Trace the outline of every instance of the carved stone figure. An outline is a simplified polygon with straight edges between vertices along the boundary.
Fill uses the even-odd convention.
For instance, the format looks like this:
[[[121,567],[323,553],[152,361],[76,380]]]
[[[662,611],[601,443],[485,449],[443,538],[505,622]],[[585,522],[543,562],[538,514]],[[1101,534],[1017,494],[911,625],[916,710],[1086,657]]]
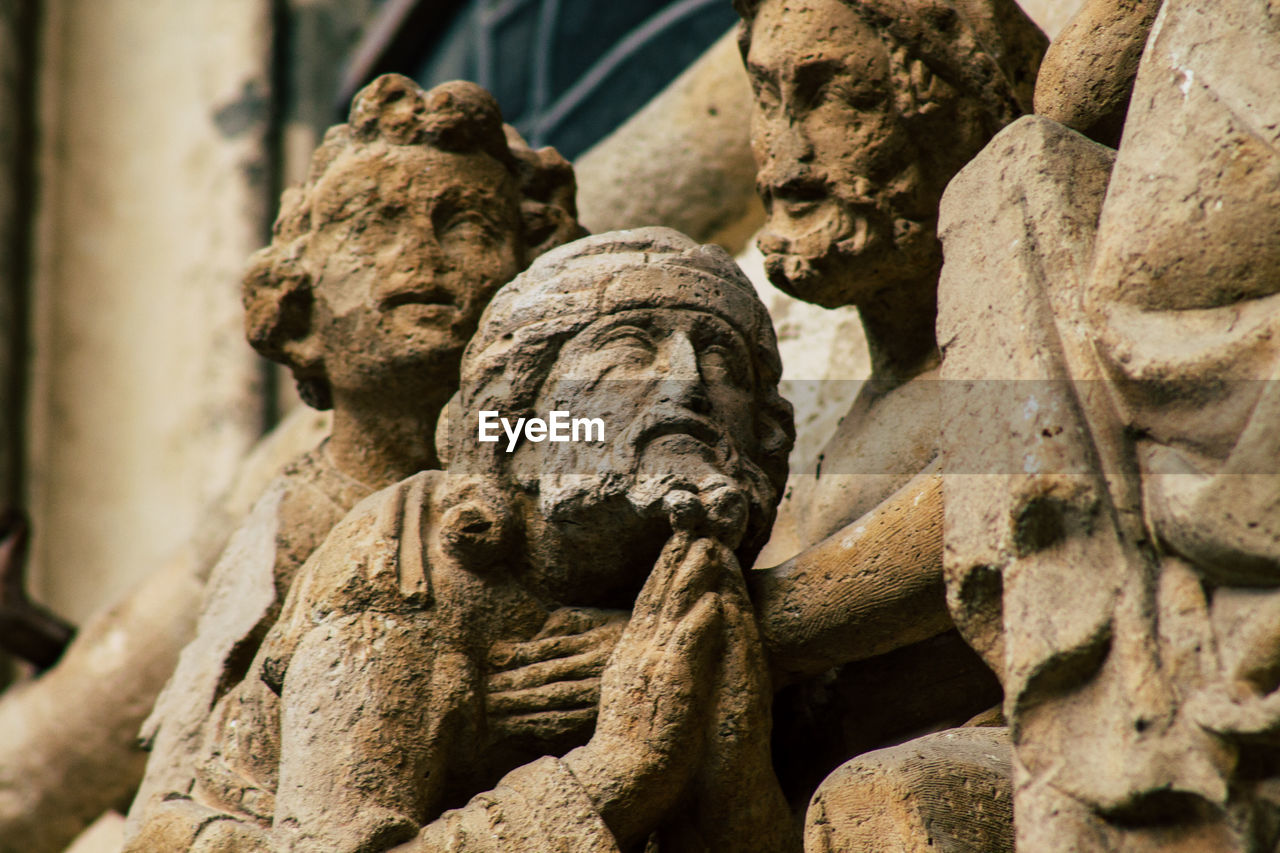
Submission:
[[[182,787],[199,744],[200,723],[217,701],[243,678],[260,642],[276,618],[297,570],[346,512],[370,493],[418,471],[438,467],[434,437],[438,414],[455,390],[462,352],[492,294],[544,250],[583,233],[574,218],[572,168],[550,148],[534,153],[503,123],[492,96],[472,84],[452,83],[424,92],[406,78],[388,74],[356,96],[348,123],[332,128],[315,154],[306,184],[285,194],[271,245],[255,255],[243,286],[248,337],[258,351],[292,368],[304,399],[314,407],[334,409],[332,433],[326,441],[288,466],[246,518],[212,573],[195,639],[184,652],[144,731],[153,751],[131,818],[131,833],[159,794]]]
[[[496,296],[463,360],[461,392],[451,411],[450,473],[426,471],[373,495],[350,513],[302,569],[245,679],[221,699],[207,720],[194,785],[177,789],[151,812],[132,850],[439,850],[629,850],[656,832],[664,849],[785,850],[792,844],[790,820],[769,760],[769,677],[740,569],[767,539],[792,440],[790,407],[776,394],[780,369],[770,321],[750,284],[721,249],[699,245],[668,229],[642,229],[587,238],[546,255]],[[557,621],[599,619],[597,608],[630,607],[634,609],[606,669],[568,677],[532,704],[508,678],[512,654]],[[563,408],[609,425],[600,442],[479,442],[476,431],[481,410],[516,417]]]
[[[1100,143],[1114,148],[1118,146],[1142,53],[1162,0],[1088,0],[1049,47],[1036,82],[1035,101],[1036,112],[1075,130]]]
[[[822,455],[822,465],[811,481],[797,483],[789,500],[800,506],[791,553],[845,527],[924,469],[936,453],[937,422],[910,379],[935,377],[938,356],[934,328],[941,251],[936,232],[937,204],[948,181],[1003,126],[1030,109],[1036,71],[1047,40],[1011,0],[954,3],[941,0],[767,0],[741,4],[743,53],[756,95],[752,138],[759,167],[757,182],[769,216],[760,240],[771,281],[794,296],[826,306],[858,305],[872,357],[872,377]]]
[[[947,464],[967,467],[968,476],[948,478],[946,531],[949,592],[958,624],[1001,674],[1016,753],[1015,813],[1019,850],[1270,850],[1279,842],[1276,679],[1280,482],[1276,468],[1277,275],[1280,264],[1280,113],[1280,12],[1274,4],[1236,0],[1211,4],[1165,0],[1139,69],[1120,148],[1114,155],[1049,122],[1014,126],[953,183],[944,206],[948,266],[944,273],[940,326],[949,341],[943,373],[970,382],[948,415]],[[991,379],[1018,379],[996,395]],[[983,304],[1001,306],[979,317],[972,309]]]
[[[785,563],[751,576],[769,655],[782,679],[811,678],[830,668],[925,643],[929,652],[913,661],[921,678],[903,677],[871,700],[850,690],[856,704],[822,710],[836,718],[825,727],[856,731],[877,725],[867,705],[904,703],[921,690],[936,698],[935,707],[913,729],[959,724],[999,698],[993,679],[953,631],[942,588],[941,486],[937,466],[940,422],[937,392],[936,293],[942,256],[936,229],[939,200],[948,181],[1005,125],[1030,109],[1034,79],[1047,40],[1011,0],[757,0],[737,4],[744,20],[740,44],[756,96],[752,138],[768,220],[759,240],[771,281],[798,298],[831,307],[857,305],[871,350],[872,374],[812,471],[793,477],[763,564]],[[874,844],[915,843],[928,834],[917,814],[896,824],[895,842],[887,842],[875,797],[864,797],[852,819],[832,822],[812,812],[808,844],[846,850]],[[824,747],[822,774],[850,755],[913,733],[887,728]],[[934,692],[929,660],[950,656],[959,649],[966,681]],[[1008,776],[1007,749],[993,750],[987,778]],[[990,850],[1008,846],[1008,822],[991,822]],[[825,788],[821,798],[850,804],[857,797]],[[816,712],[806,698],[799,717],[811,721]],[[952,739],[989,739],[989,734],[962,732]],[[866,775],[850,770],[840,778],[854,781]],[[791,793],[807,797],[818,779],[809,785]]]

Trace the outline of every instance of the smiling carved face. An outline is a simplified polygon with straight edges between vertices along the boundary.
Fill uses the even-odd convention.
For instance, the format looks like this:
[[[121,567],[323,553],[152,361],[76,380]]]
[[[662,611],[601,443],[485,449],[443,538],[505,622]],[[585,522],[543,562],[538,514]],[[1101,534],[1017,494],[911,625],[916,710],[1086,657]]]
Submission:
[[[746,62],[755,96],[752,124],[752,144],[758,168],[757,185],[769,216],[759,240],[771,281],[794,296],[828,307],[863,303],[881,289],[912,281],[930,272],[938,257],[936,231],[937,206],[949,175],[936,175],[920,149],[950,144],[950,140],[916,140],[899,111],[889,44],[843,0],[764,0],[753,22]],[[930,81],[935,91],[945,83]]]
[[[485,153],[448,153],[429,146],[384,146],[353,150],[333,165],[317,185],[311,214],[314,232],[306,254],[325,261],[313,272],[311,326],[308,336],[335,395],[395,387],[412,394],[430,386],[455,387],[460,357],[494,291],[517,274],[523,265],[518,187],[504,166]]]

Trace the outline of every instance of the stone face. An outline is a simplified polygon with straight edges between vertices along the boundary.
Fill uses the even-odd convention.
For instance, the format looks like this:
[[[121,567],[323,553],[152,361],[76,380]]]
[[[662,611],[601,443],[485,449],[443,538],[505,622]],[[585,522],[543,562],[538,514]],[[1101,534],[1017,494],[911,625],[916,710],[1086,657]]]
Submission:
[[[153,752],[131,815],[130,836],[147,820],[158,796],[188,787],[201,745],[201,725],[215,703],[243,680],[262,638],[276,618],[297,570],[345,513],[377,487],[436,464],[434,432],[440,410],[455,388],[462,350],[494,291],[535,255],[581,232],[574,218],[572,170],[552,149],[534,152],[503,124],[492,97],[474,85],[455,82],[425,93],[404,77],[389,76],[377,79],[354,100],[348,123],[330,129],[303,186],[285,193],[272,244],[255,255],[244,281],[247,336],[259,351],[291,367],[308,402],[335,409],[332,433],[324,443],[294,461],[259,500],[212,571],[195,639],[185,651],[143,732]]]
[[[740,43],[756,95],[752,132],[760,189],[770,216],[759,241],[772,282],[786,292],[826,307],[856,305],[865,329],[872,374],[812,467],[793,482],[766,559],[776,563],[848,526],[919,473],[935,455],[937,429],[930,389],[937,358],[933,327],[936,283],[941,257],[936,235],[937,202],[947,181],[999,127],[1027,108],[1044,36],[1013,6],[999,3],[950,11],[961,25],[954,39],[936,32],[937,20],[916,3],[863,4],[829,0],[768,0],[740,5],[745,20]],[[942,78],[964,80],[953,86]]]
[[[1076,130],[1103,144],[1117,148],[1130,100],[1134,81],[1151,26],[1161,5],[1161,0],[1089,0],[1050,45],[1037,80],[1035,98],[1036,112]]]
[[[594,236],[549,253],[496,295],[466,353],[459,396],[452,407],[449,473],[423,472],[373,495],[356,507],[305,565],[247,674],[207,715],[192,787],[182,786],[148,815],[130,850],[281,849],[353,850],[404,843],[403,850],[626,850],[655,832],[674,850],[690,845],[740,851],[794,849],[790,821],[771,766],[768,741],[770,693],[766,662],[740,568],[764,541],[782,485],[792,436],[789,407],[777,396],[778,360],[768,315],[729,255],[663,228]],[[478,439],[479,411],[525,414],[560,407],[605,418],[609,429],[601,443],[564,445],[526,440],[512,453]]]
[[[941,489],[936,462],[939,438],[938,354],[934,328],[941,250],[937,233],[938,204],[948,180],[1003,126],[1028,109],[1045,37],[1013,3],[847,2],[840,0],[765,0],[737,4],[744,20],[740,44],[756,98],[752,138],[768,220],[759,240],[771,282],[796,297],[829,308],[856,304],[866,333],[872,372],[810,472],[794,477],[762,564],[776,567],[751,574],[766,640],[777,670],[792,678],[813,678],[828,668],[927,642],[951,628],[943,591]],[[849,804],[876,799],[879,769],[830,777],[827,803]],[[858,822],[862,813],[833,818],[815,801],[806,817],[812,844],[822,843],[818,824]],[[918,821],[908,832],[920,846],[929,840]],[[977,679],[964,685],[976,703],[985,687]],[[933,726],[958,725],[940,707]],[[850,706],[843,717],[857,720],[859,709]],[[832,793],[844,783],[859,789]],[[813,705],[796,713],[818,715]]]
[[[940,32],[942,16],[925,14],[927,3],[847,3],[840,0],[771,0],[741,4],[746,23],[740,39],[756,99],[752,133],[760,188],[770,218],[760,240],[772,281],[783,289],[826,307],[865,302],[884,291],[936,273],[939,260],[935,233],[936,203],[947,181],[998,128],[1028,108],[1044,37],[1012,3],[996,2],[966,12],[952,6],[950,21],[963,21],[956,35]],[[959,90],[943,78],[961,80]]]

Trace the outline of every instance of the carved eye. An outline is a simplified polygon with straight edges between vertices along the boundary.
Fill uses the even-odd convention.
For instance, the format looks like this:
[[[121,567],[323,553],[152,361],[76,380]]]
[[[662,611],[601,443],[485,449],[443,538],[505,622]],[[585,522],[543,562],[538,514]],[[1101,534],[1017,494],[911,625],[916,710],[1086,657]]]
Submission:
[[[774,111],[778,107],[780,100],[780,94],[776,83],[762,72],[757,72],[751,75],[751,80],[756,108],[768,112]]]
[[[472,206],[457,206],[445,203],[437,206],[432,212],[432,224],[437,238],[441,243],[454,241],[470,243],[480,242],[487,243],[494,242],[500,239],[500,230],[497,224],[483,212]]]
[[[648,333],[638,327],[630,326],[622,326],[610,330],[600,341],[600,352],[608,354],[612,361],[639,364],[649,363],[653,355],[654,346]]]
[[[498,234],[497,226],[479,213],[473,212],[466,212],[453,217],[448,222],[443,230],[438,234],[441,238],[448,236],[453,238],[476,239],[495,239]]]
[[[740,354],[735,354],[728,348],[718,345],[713,345],[704,349],[699,355],[699,366],[703,379],[710,383],[742,385],[745,379],[745,364]]]

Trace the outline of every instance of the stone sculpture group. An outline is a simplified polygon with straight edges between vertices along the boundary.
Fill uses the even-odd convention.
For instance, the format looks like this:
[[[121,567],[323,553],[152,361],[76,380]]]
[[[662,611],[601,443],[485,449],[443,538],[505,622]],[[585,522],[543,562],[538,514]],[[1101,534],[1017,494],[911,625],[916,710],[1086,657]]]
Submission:
[[[1280,6],[1273,0],[1091,0],[1052,46],[1012,0],[739,0],[741,52],[755,96],[751,135],[767,222],[759,240],[773,284],[821,307],[857,306],[866,331],[873,371],[809,473],[787,475],[795,435],[770,314],[729,254],[659,226],[587,236],[575,219],[573,171],[553,150],[530,151],[479,86],[453,82],[427,92],[393,74],[371,83],[316,152],[306,185],[285,194],[271,245],[254,257],[244,285],[248,338],[261,353],[292,368],[305,401],[335,411],[330,438],[288,466],[232,534],[206,585],[197,629],[142,730],[151,757],[128,817],[127,851],[1030,851],[1265,851],[1280,837],[1280,352]],[[568,411],[606,424],[598,441],[478,440],[481,412],[526,418]]]

